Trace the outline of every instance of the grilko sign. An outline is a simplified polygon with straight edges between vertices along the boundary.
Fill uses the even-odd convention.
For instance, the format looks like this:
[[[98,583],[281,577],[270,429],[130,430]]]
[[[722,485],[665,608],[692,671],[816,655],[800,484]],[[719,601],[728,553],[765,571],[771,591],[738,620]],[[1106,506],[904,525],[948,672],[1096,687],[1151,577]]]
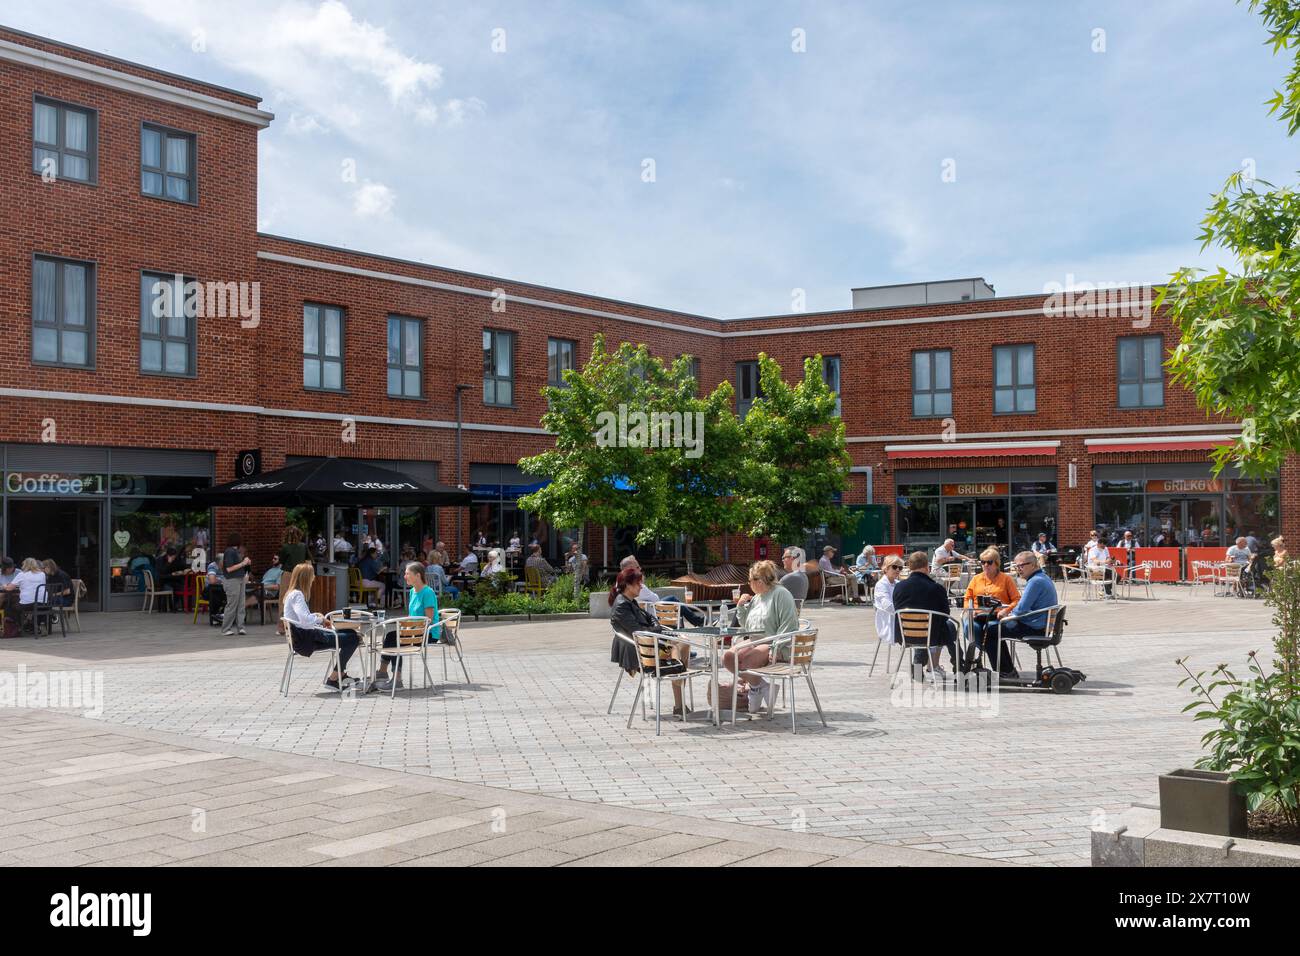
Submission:
[[[1009,483],[965,483],[943,484],[940,491],[944,497],[1006,497],[1009,493]]]
[[[7,472],[4,481],[4,490],[10,494],[23,494],[57,496],[84,495],[104,495],[107,484],[107,476],[102,474],[41,473]]]
[[[1155,494],[1220,493],[1223,489],[1223,484],[1218,479],[1175,479],[1165,480],[1155,479],[1147,481],[1147,492]]]

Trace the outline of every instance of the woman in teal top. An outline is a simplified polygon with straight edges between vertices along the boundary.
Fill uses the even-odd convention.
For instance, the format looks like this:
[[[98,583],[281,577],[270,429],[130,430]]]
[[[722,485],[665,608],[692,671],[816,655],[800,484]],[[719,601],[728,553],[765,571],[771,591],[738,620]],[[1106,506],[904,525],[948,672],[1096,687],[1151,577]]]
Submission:
[[[439,622],[437,594],[427,583],[424,566],[417,562],[411,562],[406,565],[404,579],[409,589],[408,617],[424,617],[433,622],[429,639],[431,643],[439,640],[441,628]],[[376,688],[387,691],[393,689],[388,676],[389,661],[397,660],[395,680],[399,688],[403,686],[401,679],[401,660],[391,655],[381,657],[381,665],[376,674]],[[384,647],[396,647],[397,635],[395,631],[385,636]]]

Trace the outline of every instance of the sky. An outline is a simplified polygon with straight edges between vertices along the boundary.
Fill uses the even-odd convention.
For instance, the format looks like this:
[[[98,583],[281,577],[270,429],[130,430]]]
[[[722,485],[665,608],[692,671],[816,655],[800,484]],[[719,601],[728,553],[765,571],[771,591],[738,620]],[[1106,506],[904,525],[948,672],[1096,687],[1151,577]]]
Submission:
[[[974,2],[696,0],[497,2],[411,0],[0,0],[1,24],[259,95],[277,118],[259,137],[259,229],[270,233],[721,318],[789,313],[800,291],[808,312],[848,308],[853,287],[983,276],[1004,296],[1071,282],[1157,283],[1179,266],[1216,266],[1222,256],[1199,250],[1197,226],[1212,193],[1243,163],[1265,181],[1293,182],[1297,145],[1262,105],[1286,73],[1287,59],[1271,55],[1258,17],[1231,0],[1013,0]]]

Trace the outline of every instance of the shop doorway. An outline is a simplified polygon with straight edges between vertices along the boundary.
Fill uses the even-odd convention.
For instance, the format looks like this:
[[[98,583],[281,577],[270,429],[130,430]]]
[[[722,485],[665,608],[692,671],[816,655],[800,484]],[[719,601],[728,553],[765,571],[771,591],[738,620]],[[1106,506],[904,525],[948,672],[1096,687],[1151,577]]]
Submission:
[[[1010,545],[1007,499],[1003,498],[979,498],[971,499],[944,500],[944,516],[942,537],[953,537],[959,552],[970,555],[976,555],[988,546],[995,546],[1006,552]]]
[[[87,590],[81,605],[89,610],[99,610],[101,599],[101,560],[100,535],[102,504],[96,501],[8,499],[8,538],[4,551],[18,562],[30,557],[40,560],[52,559],[72,578],[82,580]]]
[[[1221,498],[1216,496],[1149,497],[1147,540],[1142,544],[1170,547],[1227,546],[1221,531]]]

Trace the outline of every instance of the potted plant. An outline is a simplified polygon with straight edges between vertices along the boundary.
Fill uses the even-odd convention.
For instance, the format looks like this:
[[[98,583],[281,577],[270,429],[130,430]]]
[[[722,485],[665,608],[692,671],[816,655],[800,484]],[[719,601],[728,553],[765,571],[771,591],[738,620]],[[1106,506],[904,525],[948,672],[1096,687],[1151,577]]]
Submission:
[[[1215,724],[1201,739],[1208,753],[1196,761],[1195,770],[1182,770],[1160,777],[1162,827],[1245,837],[1248,811],[1251,823],[1271,824],[1271,828],[1300,837],[1300,562],[1291,561],[1272,571],[1267,602],[1276,610],[1272,622],[1280,629],[1275,639],[1276,658],[1267,669],[1255,651],[1248,654],[1247,675],[1239,677],[1226,663],[1194,675],[1183,658],[1177,662],[1188,673],[1178,686],[1189,686],[1195,698],[1183,711],[1195,711],[1195,719]]]

